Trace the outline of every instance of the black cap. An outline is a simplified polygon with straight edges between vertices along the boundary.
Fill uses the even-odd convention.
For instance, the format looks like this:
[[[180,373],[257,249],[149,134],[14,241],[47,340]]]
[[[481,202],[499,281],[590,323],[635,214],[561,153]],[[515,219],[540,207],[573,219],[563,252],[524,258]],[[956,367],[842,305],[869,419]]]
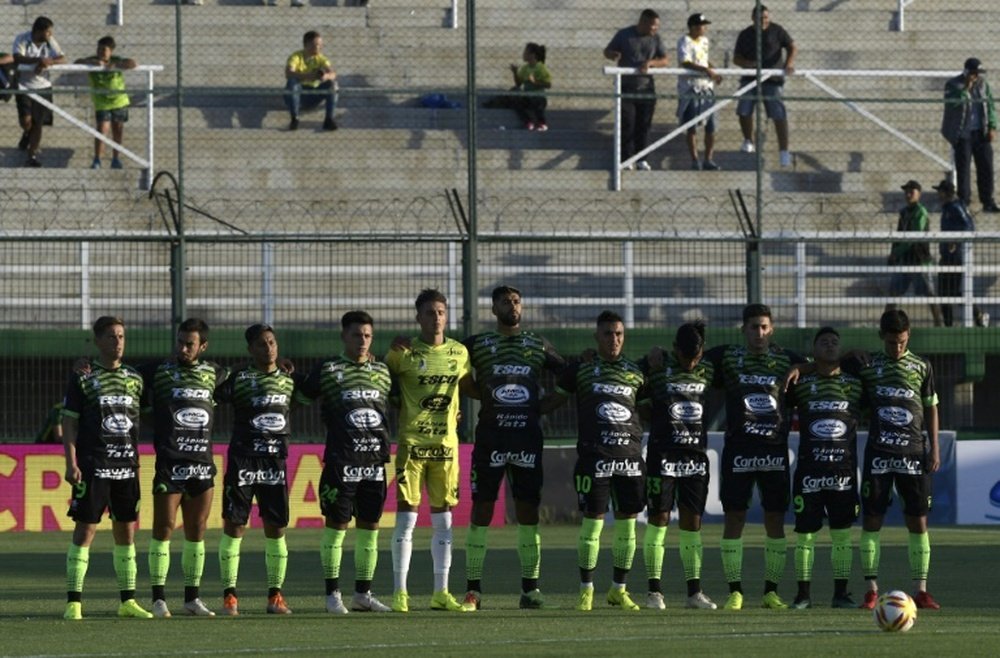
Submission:
[[[711,22],[706,18],[704,14],[696,13],[689,16],[687,23],[688,27],[692,27],[697,26],[711,24]]]
[[[972,57],[966,60],[964,64],[964,69],[965,73],[977,73],[981,74],[986,73],[986,69],[982,68],[982,63],[978,58]]]
[[[933,187],[933,189],[942,192],[949,194],[954,194],[956,190],[954,183],[949,179],[943,179],[939,184]]]
[[[913,179],[909,180],[900,188],[904,190],[915,189],[922,192],[922,188],[919,182]]]
[[[248,345],[252,343],[265,332],[274,332],[273,328],[268,324],[258,323],[247,328],[245,332],[245,338]]]

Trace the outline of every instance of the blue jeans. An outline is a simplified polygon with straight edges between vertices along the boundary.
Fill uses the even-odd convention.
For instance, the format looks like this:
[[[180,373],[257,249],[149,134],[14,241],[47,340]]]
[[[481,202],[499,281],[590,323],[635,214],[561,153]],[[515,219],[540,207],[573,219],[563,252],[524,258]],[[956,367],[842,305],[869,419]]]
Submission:
[[[293,119],[298,119],[301,109],[311,109],[318,106],[325,101],[325,118],[329,120],[333,119],[337,101],[337,92],[334,81],[328,80],[313,88],[303,88],[301,81],[294,79],[288,79],[286,86],[286,93],[284,97],[284,102]]]

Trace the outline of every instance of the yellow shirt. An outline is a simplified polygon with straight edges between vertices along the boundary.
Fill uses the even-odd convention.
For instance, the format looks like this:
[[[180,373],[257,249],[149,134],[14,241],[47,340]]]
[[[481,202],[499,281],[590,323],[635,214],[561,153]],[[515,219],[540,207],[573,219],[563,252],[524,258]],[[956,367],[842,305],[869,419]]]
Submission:
[[[286,69],[296,73],[306,73],[329,69],[332,70],[332,66],[329,60],[326,56],[321,54],[311,57],[306,57],[304,49],[293,53],[288,59],[286,65]],[[302,86],[314,88],[320,84],[320,80],[308,80],[302,82]]]
[[[460,399],[458,382],[472,371],[468,351],[460,342],[447,338],[440,346],[431,346],[415,336],[409,349],[391,350],[386,358],[386,363],[394,379],[400,397],[399,434],[399,445],[428,447],[441,446],[457,446],[458,440],[457,428]]]

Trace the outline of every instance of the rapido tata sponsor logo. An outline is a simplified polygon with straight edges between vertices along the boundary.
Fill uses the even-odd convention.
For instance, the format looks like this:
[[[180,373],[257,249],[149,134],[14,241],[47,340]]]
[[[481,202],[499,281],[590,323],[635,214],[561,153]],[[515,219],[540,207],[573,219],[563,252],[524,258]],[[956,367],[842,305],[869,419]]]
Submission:
[[[748,395],[744,397],[744,405],[747,410],[754,414],[773,413],[777,411],[778,407],[777,399],[768,394],[759,393]]]
[[[613,423],[627,423],[632,417],[632,412],[625,406],[615,402],[604,402],[598,406],[596,412],[599,417],[604,420]]]
[[[500,404],[516,405],[527,403],[530,399],[530,393],[526,387],[518,384],[506,384],[493,390],[492,395],[493,399]]]
[[[195,408],[184,408],[175,412],[173,417],[176,424],[182,427],[194,429],[200,429],[206,427],[210,421],[210,415],[206,410]]]

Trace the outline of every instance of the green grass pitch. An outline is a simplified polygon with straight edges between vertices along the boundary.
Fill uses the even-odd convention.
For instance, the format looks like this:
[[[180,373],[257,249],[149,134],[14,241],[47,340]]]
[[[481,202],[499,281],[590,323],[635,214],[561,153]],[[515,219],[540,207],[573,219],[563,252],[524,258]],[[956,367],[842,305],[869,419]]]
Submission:
[[[290,530],[288,537],[290,556],[285,592],[294,615],[279,618],[263,614],[266,594],[262,531],[251,531],[244,540],[239,587],[242,615],[237,618],[186,618],[178,615],[168,620],[117,620],[117,595],[110,558],[111,534],[102,531],[94,542],[84,595],[84,621],[63,621],[66,533],[0,535],[0,654],[15,656],[246,656],[265,655],[327,656],[339,652],[409,655],[677,655],[804,656],[893,654],[902,655],[996,655],[1000,650],[1000,607],[997,602],[999,528],[933,528],[930,590],[943,605],[942,611],[921,611],[914,629],[902,635],[878,632],[868,611],[829,609],[832,590],[827,532],[820,532],[813,583],[813,610],[774,611],[758,609],[763,573],[762,532],[759,526],[747,527],[744,565],[746,606],[742,612],[686,610],[675,526],[670,528],[664,571],[666,611],[623,612],[603,604],[611,573],[610,530],[606,528],[598,569],[594,611],[584,614],[573,609],[578,589],[575,526],[543,526],[542,590],[552,608],[533,612],[516,609],[519,578],[513,527],[491,530],[484,582],[484,610],[467,614],[428,611],[432,580],[428,545],[430,529],[418,528],[410,578],[411,614],[352,614],[335,618],[324,613],[318,530]],[[905,532],[895,528],[883,532],[881,589],[910,589]],[[719,525],[705,529],[704,590],[719,603],[727,595],[718,551]],[[216,553],[218,532],[207,537],[208,553],[202,596],[213,609],[221,606]],[[374,591],[388,603],[392,587],[389,531],[385,529]],[[460,597],[464,590],[464,529],[456,528],[451,588]],[[176,612],[181,605],[180,535],[176,533],[168,592]],[[636,560],[628,584],[637,601],[644,602],[646,585],[641,553],[642,529],[640,525]],[[146,556],[148,532],[138,533],[139,601],[148,602]],[[795,593],[792,534],[781,594],[790,600]],[[348,535],[341,581],[346,592],[353,586],[352,533]],[[856,553],[851,589],[860,601],[863,588]]]

